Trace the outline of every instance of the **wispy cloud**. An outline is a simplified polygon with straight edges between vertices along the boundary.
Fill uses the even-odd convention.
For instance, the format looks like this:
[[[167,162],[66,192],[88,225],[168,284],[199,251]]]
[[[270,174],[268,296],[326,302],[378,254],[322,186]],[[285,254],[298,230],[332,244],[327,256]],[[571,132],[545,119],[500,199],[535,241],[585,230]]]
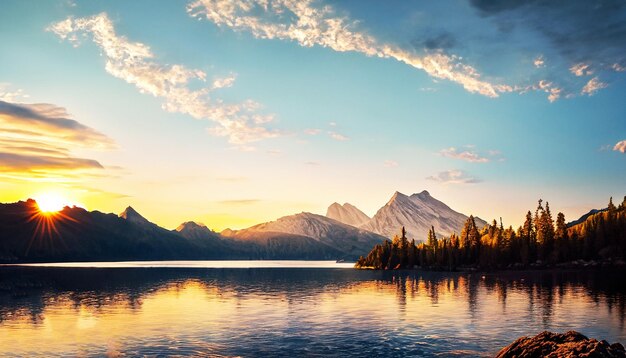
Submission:
[[[541,56],[536,57],[533,61],[534,66],[537,68],[545,67],[545,60],[543,56],[544,55],[539,55]]]
[[[115,142],[105,135],[71,118],[66,109],[50,104],[34,104],[12,103],[5,101],[0,101],[0,171],[2,176],[14,179],[33,181],[43,181],[74,182],[79,180],[81,176],[95,175],[94,171],[100,171],[105,169],[97,160],[77,157],[72,154],[73,149],[86,149],[107,150],[115,148]]]
[[[595,77],[588,81],[586,85],[582,88],[581,93],[584,94],[591,96],[597,92],[599,90],[607,87],[608,85],[605,83],[601,82],[598,78],[599,77]]]
[[[472,184],[481,182],[481,180],[470,176],[463,171],[459,170],[447,170],[428,177],[425,179],[445,184]]]
[[[626,140],[623,140],[619,142],[615,144],[615,145],[613,148],[614,151],[618,151],[622,153],[626,153]]]
[[[263,0],[198,0],[190,3],[187,8],[191,17],[206,19],[220,26],[228,27],[238,31],[249,31],[255,38],[268,39],[277,39],[294,41],[303,47],[322,46],[341,52],[352,51],[361,53],[367,56],[393,59],[425,72],[434,78],[447,80],[458,83],[470,92],[477,93],[490,97],[498,97],[500,93],[516,91],[515,87],[485,81],[475,68],[462,62],[460,57],[446,54],[440,51],[426,49],[423,55],[391,43],[382,42],[364,31],[358,29],[357,22],[340,15],[330,5],[318,6],[314,0],[278,0],[270,2]]]
[[[0,101],[15,102],[28,98],[28,94],[27,96],[22,89],[11,89],[11,85],[8,83],[0,83]]]
[[[486,157],[480,155],[476,152],[472,150],[459,151],[454,147],[450,147],[442,150],[438,153],[445,157],[462,160],[469,162],[478,163],[485,163],[490,161],[490,159]]]
[[[310,129],[305,129],[304,132],[305,134],[313,136],[318,134],[321,133],[321,129],[313,128],[308,128]]]
[[[344,135],[333,131],[329,131],[328,133],[330,137],[331,138],[338,141],[346,141],[350,138]]]
[[[223,200],[218,202],[218,203],[223,205],[240,206],[250,205],[255,204],[260,202],[262,200],[256,199],[235,199],[233,200]]]
[[[577,63],[570,67],[570,72],[576,76],[578,77],[591,75],[594,72],[590,69],[590,65],[587,63]]]
[[[305,165],[310,166],[317,166],[321,165],[321,163],[317,161],[308,161],[304,163]]]
[[[400,164],[396,161],[392,160],[385,160],[383,164],[384,167],[396,167]]]
[[[560,98],[563,90],[554,84],[554,83],[547,80],[540,80],[537,84],[532,87],[536,90],[539,90],[547,93],[548,95],[548,101],[553,102]]]
[[[149,46],[139,42],[133,42],[117,34],[114,25],[105,12],[94,16],[75,19],[71,18],[52,24],[48,30],[77,46],[82,38],[90,36],[94,43],[99,46],[106,61],[104,69],[112,75],[136,86],[141,93],[146,93],[163,99],[163,108],[168,111],[188,114],[194,118],[214,121],[217,125],[209,130],[212,135],[228,137],[229,143],[249,149],[249,143],[266,138],[276,137],[279,133],[262,125],[273,121],[273,115],[260,113],[261,105],[251,100],[241,103],[229,104],[209,96],[213,90],[231,86],[235,80],[234,75],[214,80],[212,85],[199,89],[193,89],[193,81],[205,82],[207,74],[200,70],[187,68],[180,64],[164,65],[157,62]]]
[[[212,88],[214,89],[218,89],[231,87],[234,83],[236,79],[236,74],[232,74],[228,76],[221,78],[217,78],[213,80]]]

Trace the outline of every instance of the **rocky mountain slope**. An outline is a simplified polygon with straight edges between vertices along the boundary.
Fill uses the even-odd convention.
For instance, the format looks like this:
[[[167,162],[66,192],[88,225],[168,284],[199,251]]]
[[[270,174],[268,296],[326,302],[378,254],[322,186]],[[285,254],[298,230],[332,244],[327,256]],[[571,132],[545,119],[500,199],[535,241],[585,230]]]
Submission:
[[[417,241],[425,241],[428,231],[433,225],[437,234],[447,236],[454,232],[459,233],[468,217],[461,213],[455,211],[444,203],[434,198],[426,190],[409,196],[396,191],[387,204],[380,209],[368,223],[364,224],[359,228],[390,238],[397,234],[402,226],[406,228],[408,237],[413,238]],[[487,224],[484,220],[476,217],[476,224],[480,228]]]
[[[340,204],[336,202],[329,206],[327,210],[326,217],[333,219],[342,223],[357,227],[361,226],[365,224],[371,220],[371,218],[354,206],[348,203]]]
[[[236,231],[226,230],[221,233],[224,236],[240,239],[248,239],[261,236],[270,237],[277,237],[286,235],[292,235],[311,239],[318,243],[339,251],[349,256],[353,257],[365,254],[376,244],[382,242],[385,238],[381,236],[340,222],[323,216],[310,213],[301,213],[280,218],[275,221],[259,224],[246,229]]]

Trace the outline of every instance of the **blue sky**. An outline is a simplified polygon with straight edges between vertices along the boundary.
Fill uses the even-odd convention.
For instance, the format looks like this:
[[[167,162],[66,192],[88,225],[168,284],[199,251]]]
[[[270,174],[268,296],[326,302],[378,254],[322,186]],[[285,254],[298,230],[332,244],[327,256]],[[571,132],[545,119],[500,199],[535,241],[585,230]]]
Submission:
[[[56,190],[69,200],[93,209],[118,212],[130,203],[149,218],[170,228],[185,220],[199,220],[216,229],[243,227],[300,211],[323,213],[331,202],[350,202],[371,215],[397,190],[408,194],[426,189],[458,211],[491,219],[502,216],[506,224],[517,226],[540,197],[571,220],[592,208],[605,205],[609,195],[619,199],[626,193],[625,130],[626,9],[620,1],[559,2],[540,1],[491,3],[480,1],[404,2],[351,1],[311,2],[273,1],[264,9],[262,1],[102,1],[64,1],[4,1],[0,13],[0,100],[7,104],[0,111],[5,129],[41,131],[28,135],[43,148],[63,148],[51,156],[16,144],[16,136],[3,133],[0,143],[0,188],[4,202]],[[50,122],[34,127],[30,118],[17,118],[16,108],[36,109],[44,119],[61,117],[80,123],[79,127]],[[38,103],[48,103],[57,110],[44,113]]]

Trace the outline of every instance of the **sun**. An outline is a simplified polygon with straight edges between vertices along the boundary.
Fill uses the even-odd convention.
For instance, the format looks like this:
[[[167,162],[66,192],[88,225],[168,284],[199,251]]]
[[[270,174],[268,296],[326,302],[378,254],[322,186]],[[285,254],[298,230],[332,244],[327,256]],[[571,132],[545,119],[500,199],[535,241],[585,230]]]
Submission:
[[[65,206],[69,205],[68,200],[62,196],[56,193],[44,193],[35,197],[38,206],[40,211],[46,213],[53,213],[61,211]]]

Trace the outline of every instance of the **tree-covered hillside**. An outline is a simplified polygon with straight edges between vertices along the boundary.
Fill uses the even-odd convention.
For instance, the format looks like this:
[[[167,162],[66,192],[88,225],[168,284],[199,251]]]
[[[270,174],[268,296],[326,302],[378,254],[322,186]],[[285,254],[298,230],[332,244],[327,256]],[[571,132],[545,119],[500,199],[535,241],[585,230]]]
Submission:
[[[453,234],[449,237],[437,238],[434,226],[430,231],[424,243],[416,244],[414,239],[409,242],[403,227],[402,234],[375,246],[366,257],[361,257],[356,264],[357,268],[389,269],[412,268],[418,267],[432,269],[454,270],[462,267],[491,269],[512,267],[549,266],[581,260],[590,260],[622,263],[626,249],[626,198],[617,208],[611,198],[606,209],[590,215],[582,221],[567,225],[563,213],[558,213],[554,219],[548,203],[540,200],[534,214],[528,210],[525,222],[516,230],[510,226],[506,228],[495,220],[480,231],[477,227],[473,215],[468,218],[460,235]]]

